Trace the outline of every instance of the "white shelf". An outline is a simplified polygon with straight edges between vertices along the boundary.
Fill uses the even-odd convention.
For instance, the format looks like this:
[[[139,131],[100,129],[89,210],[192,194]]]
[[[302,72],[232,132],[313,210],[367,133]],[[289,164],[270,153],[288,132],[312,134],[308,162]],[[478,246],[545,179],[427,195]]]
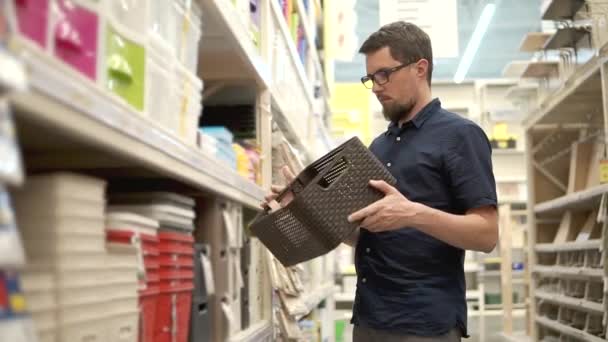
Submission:
[[[605,342],[606,340],[577,329],[563,324],[548,318],[544,317],[536,317],[536,322],[541,325],[570,336],[582,339],[583,341],[596,342]]]
[[[267,340],[272,338],[273,332],[273,328],[271,322],[266,321],[262,321],[255,324],[233,336],[228,340],[231,342],[255,342]]]
[[[466,293],[466,299],[469,300],[479,300],[481,295],[481,292],[478,290],[467,290]]]
[[[503,309],[503,305],[501,304],[485,304],[485,309],[488,310],[501,310]],[[513,309],[525,309],[526,307],[526,303],[514,303],[513,305]]]
[[[336,302],[345,302],[347,303],[356,301],[355,300],[355,294],[353,293],[339,293],[335,294],[334,298]]]
[[[41,58],[31,57],[26,60],[30,72],[29,79],[32,91],[25,93],[17,93],[11,98],[16,110],[15,119],[23,123],[41,125],[49,129],[48,134],[54,134],[92,148],[88,156],[88,163],[104,162],[104,158],[96,157],[93,151],[103,151],[111,156],[110,162],[125,163],[130,167],[136,166],[185,183],[189,185],[227,198],[257,209],[264,196],[264,191],[254,183],[240,176],[233,170],[198,149],[186,145],[175,136],[146,118],[122,106],[111,97],[101,91],[91,83],[81,81],[65,69],[62,73],[61,65],[49,65]]]
[[[27,86],[27,78],[23,64],[11,55],[6,51],[0,48],[0,70],[3,70],[0,74],[0,91],[4,88],[19,90],[25,90]]]
[[[523,157],[525,155],[525,151],[524,150],[510,149],[493,149],[492,152],[493,155],[502,156],[507,155],[512,156],[510,155],[521,156]]]
[[[600,200],[603,194],[608,193],[608,184],[604,184],[588,189],[563,196],[556,199],[537,204],[534,208],[535,213],[539,214],[558,213],[570,209],[587,209],[599,203]]]
[[[535,293],[536,298],[541,299],[546,301],[564,305],[572,308],[581,309],[588,312],[601,314],[604,312],[604,308],[603,304],[587,301],[587,300],[570,297],[564,295],[551,293],[539,290],[538,289]]]
[[[275,20],[279,26],[278,30],[287,43],[287,47],[292,60],[295,62],[296,70],[300,81],[305,90],[305,95],[308,102],[312,107],[313,97],[311,84],[306,74],[303,63],[299,56],[298,52],[284,17],[279,6],[278,1],[270,1],[271,7],[271,12],[273,13]]]
[[[577,120],[577,116],[572,116],[573,106],[576,106],[576,110],[580,112],[584,112],[591,108],[596,108],[597,103],[593,101],[589,101],[590,95],[596,92],[601,106],[601,77],[600,72],[602,65],[606,62],[606,58],[602,57],[594,57],[584,65],[578,67],[574,73],[563,83],[561,87],[554,92],[538,105],[536,109],[530,112],[522,124],[528,129],[532,128],[536,123],[567,123],[572,120]]]
[[[569,242],[562,244],[544,243],[540,244],[536,244],[535,249],[536,252],[559,252],[572,251],[595,250],[600,250],[602,247],[602,242],[600,238],[595,240],[583,241],[575,241]]]
[[[222,0],[197,0],[201,6],[205,25],[201,44],[204,48],[200,49],[201,53],[201,76],[206,80],[226,80],[228,74],[229,78],[252,79],[262,88],[269,88],[272,81],[270,68],[261,56],[251,37],[249,28],[239,16],[236,9],[230,1]],[[223,64],[227,68],[222,68]]]
[[[603,269],[596,269],[576,267],[554,266],[536,266],[533,268],[533,272],[548,276],[552,276],[556,277],[558,276],[582,279],[580,278],[592,279],[596,279],[600,280],[603,276]]]

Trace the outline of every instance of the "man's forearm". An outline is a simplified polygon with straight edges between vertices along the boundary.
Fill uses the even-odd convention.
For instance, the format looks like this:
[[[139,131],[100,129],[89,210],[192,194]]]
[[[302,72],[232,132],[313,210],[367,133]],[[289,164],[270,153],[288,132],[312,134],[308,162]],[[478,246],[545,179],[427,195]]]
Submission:
[[[498,235],[497,218],[496,209],[491,207],[480,208],[469,212],[465,215],[457,215],[451,214],[422,205],[421,209],[412,220],[413,226],[421,231],[453,246],[466,250],[474,250],[489,253],[495,248]]]

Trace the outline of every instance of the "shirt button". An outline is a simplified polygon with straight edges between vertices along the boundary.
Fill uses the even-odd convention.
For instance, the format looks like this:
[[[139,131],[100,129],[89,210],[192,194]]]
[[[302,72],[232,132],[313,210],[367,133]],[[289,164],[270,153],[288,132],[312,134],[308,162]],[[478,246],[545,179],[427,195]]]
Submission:
[[[367,279],[366,278],[362,278],[362,282],[365,283],[367,282]]]
[[[392,164],[389,162],[387,164],[388,167],[391,167]]]
[[[398,137],[397,136],[396,141],[400,142],[398,141],[401,141],[401,139],[402,138]]]
[[[366,254],[367,252],[369,254],[371,250],[369,249],[371,248],[366,248],[365,252],[366,250]]]

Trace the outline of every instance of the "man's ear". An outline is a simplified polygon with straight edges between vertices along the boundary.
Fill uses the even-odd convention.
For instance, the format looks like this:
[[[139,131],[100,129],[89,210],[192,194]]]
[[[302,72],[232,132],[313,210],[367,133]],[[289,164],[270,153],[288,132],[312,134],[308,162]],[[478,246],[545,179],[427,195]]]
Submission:
[[[418,77],[426,79],[429,67],[429,63],[428,60],[424,59],[420,59],[416,64],[415,66],[416,74]]]

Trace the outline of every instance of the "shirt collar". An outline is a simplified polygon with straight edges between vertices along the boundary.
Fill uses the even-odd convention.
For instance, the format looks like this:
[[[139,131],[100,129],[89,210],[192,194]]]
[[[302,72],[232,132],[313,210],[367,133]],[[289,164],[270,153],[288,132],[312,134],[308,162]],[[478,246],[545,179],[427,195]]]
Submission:
[[[388,127],[387,134],[399,134],[403,128],[405,128],[410,122],[415,128],[419,129],[424,123],[435,111],[441,107],[441,103],[439,99],[435,98],[419,111],[412,120],[403,125],[400,129],[397,122],[391,122]]]

